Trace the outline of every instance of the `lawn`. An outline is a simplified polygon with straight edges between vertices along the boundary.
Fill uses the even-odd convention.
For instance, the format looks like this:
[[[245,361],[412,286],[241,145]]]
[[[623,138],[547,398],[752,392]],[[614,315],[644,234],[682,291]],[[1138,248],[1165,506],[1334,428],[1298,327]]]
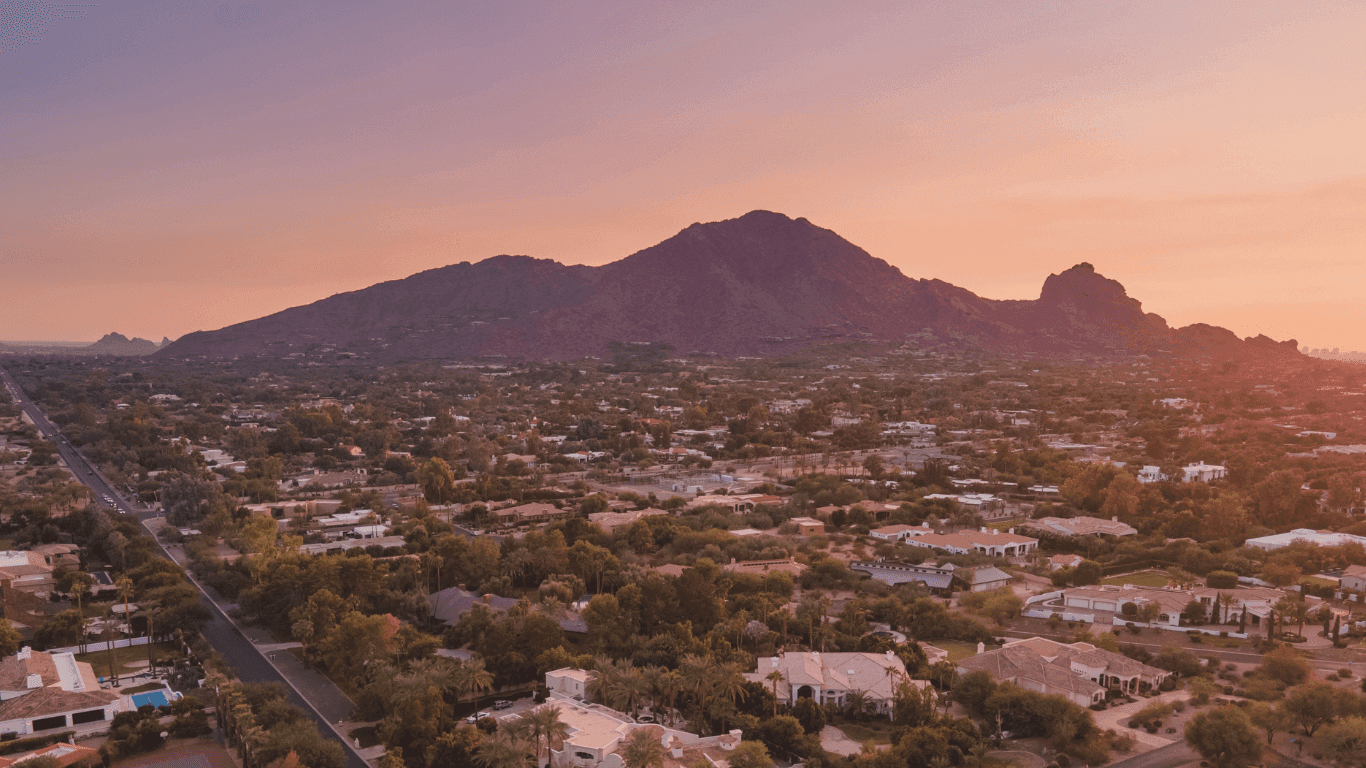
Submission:
[[[891,726],[890,721],[871,721],[866,723],[844,722],[831,723],[850,739],[861,744],[871,741],[875,744],[890,744]]]
[[[1100,584],[1109,585],[1119,585],[1130,584],[1147,587],[1166,587],[1170,580],[1170,574],[1163,570],[1144,570],[1133,573],[1115,576],[1102,580]]]
[[[976,655],[977,649],[976,644],[962,641],[948,640],[936,640],[927,642],[929,644],[947,651],[949,661],[956,661],[971,656]]]
[[[139,646],[116,648],[113,652],[114,662],[120,676],[124,676],[147,671],[146,663],[148,658],[147,646]],[[76,655],[76,660],[90,663],[96,675],[102,677],[110,677],[110,655],[107,650]],[[179,649],[168,643],[157,643],[152,645],[154,655],[158,662],[180,657]]]

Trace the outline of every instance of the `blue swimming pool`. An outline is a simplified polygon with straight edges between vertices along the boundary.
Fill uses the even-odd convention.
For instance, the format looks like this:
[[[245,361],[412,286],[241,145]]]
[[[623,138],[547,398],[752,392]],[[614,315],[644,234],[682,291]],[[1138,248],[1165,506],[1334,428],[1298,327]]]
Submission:
[[[135,694],[130,697],[135,707],[139,707],[150,704],[155,707],[165,706],[170,704],[165,690],[158,690],[139,694]]]

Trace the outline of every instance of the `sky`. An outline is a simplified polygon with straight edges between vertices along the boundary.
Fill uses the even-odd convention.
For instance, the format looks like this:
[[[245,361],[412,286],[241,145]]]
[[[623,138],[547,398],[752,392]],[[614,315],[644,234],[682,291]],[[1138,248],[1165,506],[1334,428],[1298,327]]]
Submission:
[[[697,223],[771,209],[830,229],[915,278],[939,278],[993,299],[1036,299],[1046,276],[1086,260],[1174,325],[1205,322],[1316,347],[1366,350],[1366,46],[1366,4],[1343,2],[831,2],[727,0],[594,2],[272,0],[265,2],[110,0],[87,4],[0,0],[0,340],[93,340],[110,331],[156,339],[220,327],[438,266],[511,253],[592,265],[617,260]]]

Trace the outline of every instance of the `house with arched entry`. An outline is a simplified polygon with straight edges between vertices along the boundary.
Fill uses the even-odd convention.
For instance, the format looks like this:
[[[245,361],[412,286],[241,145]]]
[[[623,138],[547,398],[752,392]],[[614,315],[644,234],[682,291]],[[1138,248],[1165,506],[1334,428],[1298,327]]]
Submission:
[[[1009,682],[1029,690],[1048,695],[1061,695],[1082,707],[1103,702],[1108,691],[1113,689],[1128,693],[1156,687],[1172,673],[1143,664],[1118,653],[1110,652],[1087,643],[1064,644],[1037,637],[1011,641],[1001,648],[961,659],[958,663],[959,675],[985,670],[996,682]]]
[[[930,684],[926,681],[909,680],[904,662],[892,652],[882,653],[823,653],[817,652],[787,653],[776,656],[759,658],[757,671],[745,675],[746,679],[760,684],[771,691],[776,689],[776,698],[794,706],[800,698],[811,698],[820,704],[847,706],[854,695],[862,695],[872,710],[889,718],[893,716],[893,704],[897,687],[903,680],[922,688]],[[781,674],[781,679],[771,680],[768,676],[776,670]]]

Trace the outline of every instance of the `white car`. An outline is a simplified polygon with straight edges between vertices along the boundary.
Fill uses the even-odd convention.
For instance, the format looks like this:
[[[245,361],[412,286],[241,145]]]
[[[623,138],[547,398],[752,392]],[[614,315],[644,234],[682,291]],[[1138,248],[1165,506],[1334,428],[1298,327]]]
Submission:
[[[492,717],[492,714],[488,711],[480,711],[466,718],[465,722],[471,724],[475,724],[482,719]]]

